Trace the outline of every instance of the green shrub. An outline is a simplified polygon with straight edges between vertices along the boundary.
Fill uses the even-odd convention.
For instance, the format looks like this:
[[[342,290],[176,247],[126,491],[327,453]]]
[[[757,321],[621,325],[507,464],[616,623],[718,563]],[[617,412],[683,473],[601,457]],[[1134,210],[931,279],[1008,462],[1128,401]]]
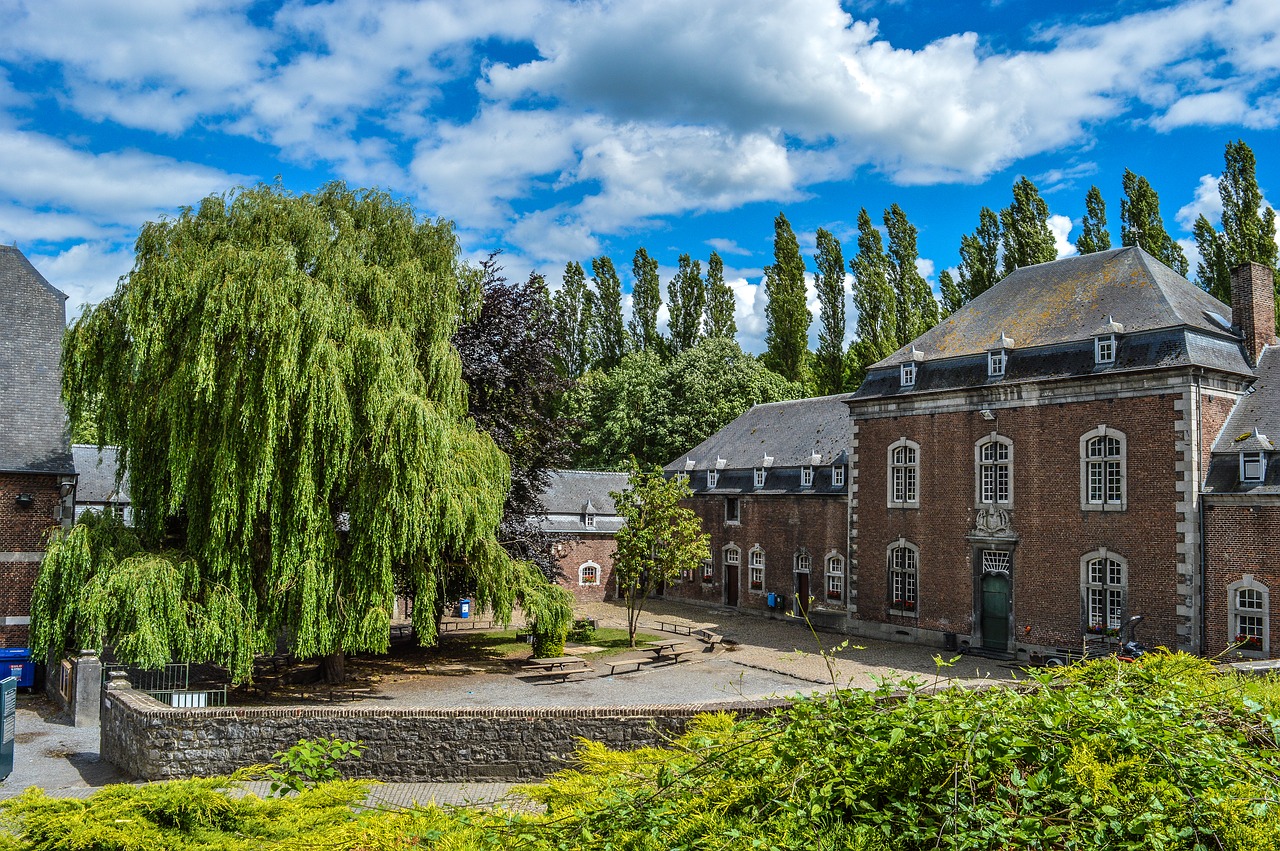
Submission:
[[[342,777],[336,764],[350,758],[358,758],[363,754],[362,742],[350,742],[337,739],[319,738],[314,740],[301,740],[295,745],[272,756],[279,762],[279,769],[268,769],[265,773],[271,781],[270,794],[277,796],[293,792],[300,792],[321,782],[336,780]]]

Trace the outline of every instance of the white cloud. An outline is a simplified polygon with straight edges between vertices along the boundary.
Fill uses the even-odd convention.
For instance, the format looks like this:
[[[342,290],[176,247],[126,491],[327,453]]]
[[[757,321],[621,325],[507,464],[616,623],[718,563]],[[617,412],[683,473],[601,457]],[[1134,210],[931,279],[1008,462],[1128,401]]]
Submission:
[[[1211,223],[1220,221],[1223,207],[1218,187],[1219,176],[1213,175],[1202,175],[1198,181],[1192,201],[1178,209],[1175,215],[1176,221],[1187,231],[1191,231],[1198,217],[1203,214]]]
[[[1069,216],[1058,214],[1051,214],[1048,219],[1048,225],[1054,237],[1056,256],[1060,258],[1077,254],[1077,249],[1069,237],[1073,224]]]
[[[1093,162],[1072,163],[1067,168],[1055,168],[1037,175],[1033,179],[1043,195],[1075,187],[1077,180],[1097,173],[1099,167]]]
[[[118,279],[130,271],[134,260],[134,252],[114,242],[82,242],[56,254],[31,254],[29,258],[49,282],[68,296],[66,304],[68,320],[77,316],[84,305],[97,303],[114,291]]]
[[[719,254],[724,255],[745,255],[750,256],[753,252],[738,245],[736,241],[722,238],[714,238],[706,240],[706,244]]]

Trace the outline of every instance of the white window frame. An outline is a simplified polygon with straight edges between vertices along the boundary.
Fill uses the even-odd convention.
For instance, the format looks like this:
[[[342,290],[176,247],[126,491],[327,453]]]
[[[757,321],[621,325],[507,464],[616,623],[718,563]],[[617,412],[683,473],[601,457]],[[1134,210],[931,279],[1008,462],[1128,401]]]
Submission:
[[[1013,441],[1005,436],[993,433],[976,442],[974,450],[975,460],[975,503],[979,506],[996,506],[1010,509],[1013,505],[1013,476],[1014,452]]]
[[[844,558],[836,552],[828,555],[825,562],[826,590],[826,598],[828,602],[843,602],[844,596]]]
[[[740,524],[741,520],[741,506],[739,497],[733,496],[725,498],[725,524]]]
[[[914,617],[918,617],[919,607],[919,547],[900,537],[886,548],[887,584],[887,606],[891,614]]]
[[[887,500],[889,508],[919,508],[919,498],[920,448],[919,444],[904,437],[895,442],[888,447],[886,458],[888,467],[887,486]]]
[[[1086,634],[1106,633],[1114,637],[1118,635],[1128,610],[1128,564],[1126,558],[1104,547],[1082,555],[1080,562],[1080,573],[1083,629]]]
[[[1002,377],[1005,375],[1007,362],[1007,350],[1003,349],[993,350],[988,352],[988,377]]]
[[[914,387],[916,380],[916,365],[913,361],[901,365],[900,373],[901,387]]]
[[[588,529],[596,529],[596,514],[593,512],[586,512],[584,515],[584,527]]]
[[[800,573],[812,573],[812,558],[807,551],[801,550],[796,553],[794,568],[795,572]]]
[[[718,482],[719,472],[713,468],[709,468],[706,472],[706,479],[708,490],[717,487]]]
[[[715,580],[715,566],[713,560],[708,559],[703,562],[702,579],[702,583],[709,585],[714,584]],[[736,554],[736,547],[732,548]],[[726,547],[726,550],[731,549]],[[723,559],[723,551],[722,552]]]
[[[754,487],[758,489],[764,487],[767,477],[767,470],[763,467],[756,467],[754,470]]]
[[[1254,483],[1262,482],[1265,477],[1267,463],[1266,452],[1240,452],[1239,457],[1239,477],[1241,482]]]
[[[808,488],[813,486],[814,471],[812,466],[805,466],[801,468],[801,487]]]
[[[599,586],[601,583],[601,566],[593,561],[589,561],[580,565],[578,569],[578,582],[579,586]],[[587,581],[586,575],[589,570],[593,574],[594,579]]]
[[[1240,579],[1227,585],[1229,615],[1228,619],[1226,641],[1235,651],[1252,658],[1270,658],[1269,587],[1255,580],[1252,574],[1246,574]],[[1241,643],[1241,636],[1256,635],[1260,640],[1260,647]],[[1246,596],[1250,605],[1244,605]]]
[[[1111,364],[1114,363],[1116,358],[1117,342],[1116,335],[1113,334],[1109,335],[1102,335],[1095,337],[1095,365]]]
[[[766,562],[764,550],[757,544],[748,552],[748,591],[755,593],[763,593],[764,587]]]
[[[844,465],[832,465],[832,483],[833,487],[843,487],[845,483],[845,469]]]
[[[1079,443],[1080,453],[1080,505],[1082,510],[1103,511],[1127,511],[1127,441],[1124,432],[1101,425],[1081,436]]]

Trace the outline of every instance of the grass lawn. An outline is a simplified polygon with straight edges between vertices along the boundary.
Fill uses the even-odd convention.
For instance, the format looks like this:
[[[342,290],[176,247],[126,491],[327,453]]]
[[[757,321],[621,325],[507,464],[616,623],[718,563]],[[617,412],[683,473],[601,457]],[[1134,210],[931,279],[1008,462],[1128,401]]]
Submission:
[[[516,629],[476,633],[451,633],[446,637],[450,656],[455,655],[456,649],[462,649],[463,655],[473,654],[479,658],[499,659],[527,657],[531,646],[523,640],[517,639]],[[590,652],[565,651],[570,654],[590,658],[599,658],[617,654],[630,649],[627,630],[614,628],[601,628],[596,630],[589,644],[602,649]],[[642,647],[660,640],[657,636],[638,631],[636,638],[637,647]]]

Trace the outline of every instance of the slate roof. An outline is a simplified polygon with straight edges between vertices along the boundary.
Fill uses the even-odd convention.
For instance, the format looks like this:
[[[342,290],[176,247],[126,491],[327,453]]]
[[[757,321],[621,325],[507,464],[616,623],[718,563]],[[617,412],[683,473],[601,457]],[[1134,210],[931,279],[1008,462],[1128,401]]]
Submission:
[[[61,341],[65,330],[65,295],[50,285],[15,246],[0,246],[0,317],[4,317],[4,333],[0,337],[0,443],[0,471],[66,474],[74,473],[66,415],[61,401],[60,374]]]
[[[108,446],[99,451],[96,445],[72,444],[72,453],[78,478],[76,484],[76,502],[81,504],[94,503],[112,503],[129,504],[128,476],[117,486],[116,479],[118,468],[118,447]]]
[[[1280,494],[1280,459],[1275,451],[1280,445],[1280,346],[1265,347],[1260,357],[1257,369],[1258,380],[1251,387],[1252,391],[1237,402],[1215,442],[1204,490],[1213,493],[1235,493]],[[1270,452],[1267,469],[1261,483],[1240,483],[1239,478],[1239,452]]]
[[[669,472],[692,472],[710,469],[735,470],[750,470],[763,465],[775,468],[830,465],[843,455],[847,458],[850,431],[849,410],[845,402],[849,394],[827,396],[756,405],[684,455],[667,464],[664,469]],[[773,460],[765,463],[766,456]]]
[[[616,532],[623,524],[609,493],[623,490],[628,482],[628,474],[620,472],[561,470],[552,472],[547,488],[541,496],[546,512],[542,525],[543,530],[557,532],[585,533]],[[588,528],[582,520],[589,504],[596,517],[594,528]]]

